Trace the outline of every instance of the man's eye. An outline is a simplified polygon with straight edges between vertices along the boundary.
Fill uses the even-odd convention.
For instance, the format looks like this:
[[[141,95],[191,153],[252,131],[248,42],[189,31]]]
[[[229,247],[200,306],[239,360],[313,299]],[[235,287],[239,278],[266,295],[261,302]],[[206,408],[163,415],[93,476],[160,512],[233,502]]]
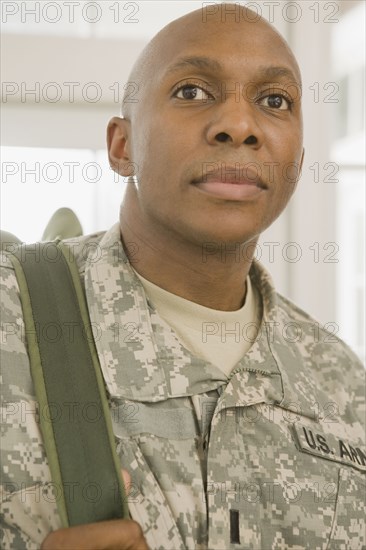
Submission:
[[[262,98],[259,102],[260,104],[264,106],[272,109],[283,110],[290,110],[292,104],[290,100],[279,94],[272,94]]]
[[[185,85],[180,87],[173,95],[179,99],[190,100],[196,100],[200,101],[207,100],[211,98],[210,94],[200,87],[192,84],[193,85]]]

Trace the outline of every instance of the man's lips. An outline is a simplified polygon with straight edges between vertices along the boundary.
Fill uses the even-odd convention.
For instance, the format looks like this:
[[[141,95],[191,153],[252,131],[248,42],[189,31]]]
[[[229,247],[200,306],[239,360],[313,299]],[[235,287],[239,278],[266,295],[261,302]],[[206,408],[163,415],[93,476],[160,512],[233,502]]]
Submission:
[[[256,172],[245,170],[245,177],[242,170],[237,167],[229,166],[225,166],[225,169],[211,171],[203,174],[198,178],[192,180],[192,184],[202,191],[211,195],[228,200],[245,200],[256,197],[263,193],[267,186]]]

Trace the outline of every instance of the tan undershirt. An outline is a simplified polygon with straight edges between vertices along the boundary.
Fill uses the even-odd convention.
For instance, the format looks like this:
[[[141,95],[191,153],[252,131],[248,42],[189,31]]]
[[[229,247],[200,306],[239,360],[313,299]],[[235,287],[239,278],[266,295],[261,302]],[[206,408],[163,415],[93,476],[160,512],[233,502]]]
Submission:
[[[228,376],[235,365],[250,348],[258,332],[259,324],[258,312],[260,303],[257,291],[252,285],[248,275],[247,280],[247,292],[244,305],[237,311],[224,311],[211,309],[178,296],[167,291],[147,280],[135,271],[143,286],[148,299],[152,303],[159,314],[174,330],[182,343],[191,353],[213,364],[219,368]]]

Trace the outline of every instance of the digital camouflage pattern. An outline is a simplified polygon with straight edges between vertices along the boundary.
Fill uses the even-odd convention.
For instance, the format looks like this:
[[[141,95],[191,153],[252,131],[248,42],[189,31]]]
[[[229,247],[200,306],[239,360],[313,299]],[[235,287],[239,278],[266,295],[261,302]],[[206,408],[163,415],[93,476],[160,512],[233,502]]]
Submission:
[[[194,356],[180,344],[175,334],[148,302],[140,282],[131,268],[123,250],[117,223],[110,231],[66,241],[75,255],[85,288],[96,345],[108,393],[118,455],[133,479],[128,504],[132,518],[140,522],[150,548],[165,550],[192,549],[366,549],[365,530],[366,452],[364,438],[365,401],[364,396],[365,371],[353,352],[340,340],[275,291],[269,275],[257,261],[252,264],[250,276],[263,301],[263,320],[256,340],[228,378],[216,367]],[[52,483],[38,423],[38,415],[51,413],[38,410],[31,379],[17,282],[9,260],[3,255],[2,264],[3,313],[1,321],[2,365],[2,549],[37,549],[50,531],[61,527],[56,502],[61,490],[72,491],[72,487],[59,488]],[[82,414],[89,422],[95,418],[94,406],[80,412],[76,403],[70,403],[70,415]],[[97,501],[102,487],[85,486],[85,498]]]

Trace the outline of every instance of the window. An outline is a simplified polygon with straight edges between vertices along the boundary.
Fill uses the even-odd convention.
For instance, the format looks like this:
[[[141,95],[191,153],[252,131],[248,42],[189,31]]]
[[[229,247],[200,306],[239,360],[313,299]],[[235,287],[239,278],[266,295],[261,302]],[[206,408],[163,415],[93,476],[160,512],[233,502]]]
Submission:
[[[332,34],[332,63],[333,73],[340,86],[340,96],[336,129],[336,138],[332,145],[331,157],[340,167],[338,176],[339,181],[336,185],[337,201],[337,239],[342,253],[337,272],[337,317],[342,320],[342,334],[340,334],[364,360],[365,349],[365,317],[364,313],[365,295],[365,282],[364,277],[365,255],[365,142],[364,134],[365,122],[364,114],[365,68],[365,35],[364,31],[365,11],[365,2],[352,2],[352,7],[344,13]]]
[[[110,169],[105,151],[40,148],[2,147],[1,224],[1,228],[12,233],[25,242],[33,242],[41,239],[44,230],[52,214],[60,207],[69,207],[76,213],[82,225],[84,234],[108,228],[118,220],[119,208],[124,189],[124,178],[120,178]]]

